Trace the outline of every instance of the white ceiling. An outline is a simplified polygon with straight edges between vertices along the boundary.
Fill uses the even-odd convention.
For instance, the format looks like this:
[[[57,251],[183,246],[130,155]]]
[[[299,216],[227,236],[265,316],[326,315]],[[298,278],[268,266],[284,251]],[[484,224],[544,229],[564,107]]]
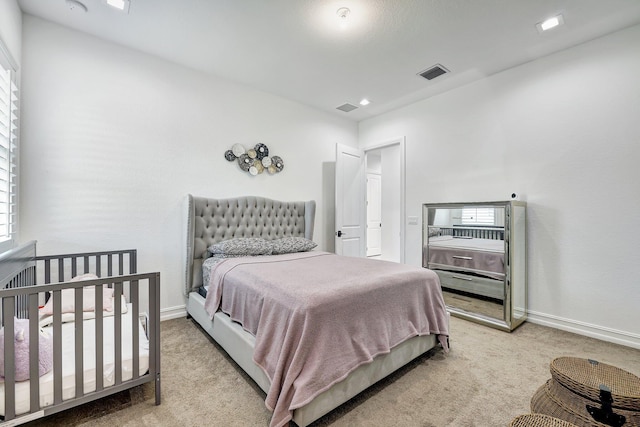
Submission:
[[[428,97],[551,53],[629,26],[640,23],[640,0],[132,0],[128,16],[113,10],[101,0],[79,0],[89,9],[86,13],[70,8],[67,0],[17,0],[24,12],[179,64],[234,81],[358,121]],[[540,35],[534,24],[558,13],[563,13],[565,25]],[[437,63],[452,71],[430,82],[416,74]],[[372,104],[347,113],[335,109],[346,102],[356,105],[365,96]],[[336,11],[341,7],[348,7],[351,12],[345,25],[341,26]]]

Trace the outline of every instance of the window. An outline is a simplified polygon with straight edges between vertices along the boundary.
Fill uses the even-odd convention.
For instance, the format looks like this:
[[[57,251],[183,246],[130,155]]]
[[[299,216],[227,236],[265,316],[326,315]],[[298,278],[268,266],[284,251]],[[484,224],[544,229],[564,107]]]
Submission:
[[[465,207],[462,211],[462,224],[469,225],[495,225],[495,209],[491,207]]]
[[[17,215],[17,192],[18,116],[19,112],[18,105],[18,90],[16,82],[16,66],[4,44],[0,41],[0,252],[12,247],[16,237]]]

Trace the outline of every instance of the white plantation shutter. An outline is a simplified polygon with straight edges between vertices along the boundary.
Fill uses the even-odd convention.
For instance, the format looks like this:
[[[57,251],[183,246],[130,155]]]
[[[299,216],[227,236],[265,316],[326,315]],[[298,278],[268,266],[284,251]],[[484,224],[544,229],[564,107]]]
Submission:
[[[17,176],[18,126],[18,116],[19,112],[18,99],[18,90],[15,80],[15,66],[5,47],[0,40],[0,250],[7,249],[12,246],[16,231],[17,215]]]
[[[491,207],[464,207],[462,213],[462,224],[471,225],[495,225],[495,209]]]

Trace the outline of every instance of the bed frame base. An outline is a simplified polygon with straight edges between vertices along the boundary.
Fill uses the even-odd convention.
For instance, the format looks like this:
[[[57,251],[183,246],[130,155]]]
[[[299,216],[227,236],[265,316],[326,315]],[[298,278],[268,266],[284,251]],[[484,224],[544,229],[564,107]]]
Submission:
[[[298,426],[303,427],[320,418],[366,389],[437,345],[436,335],[414,337],[393,348],[390,353],[379,355],[370,363],[362,365],[350,373],[348,377],[317,396],[310,402],[304,406],[295,410],[293,416],[293,420]],[[270,381],[262,369],[252,361],[255,338],[222,312],[217,312],[212,321],[204,309],[205,299],[196,292],[190,292],[187,304],[187,312],[229,355],[257,384],[265,393],[269,390]]]

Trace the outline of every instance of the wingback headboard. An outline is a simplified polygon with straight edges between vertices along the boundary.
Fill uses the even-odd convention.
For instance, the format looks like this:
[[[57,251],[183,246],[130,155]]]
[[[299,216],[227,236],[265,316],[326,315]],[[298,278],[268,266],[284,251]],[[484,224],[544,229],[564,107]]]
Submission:
[[[194,196],[189,193],[187,213],[187,247],[185,295],[197,290],[202,284],[202,263],[209,255],[207,248],[214,243],[233,238],[248,237],[261,237],[269,240],[290,236],[300,236],[311,240],[313,235],[316,201],[286,202],[252,196],[224,199],[214,199]]]

